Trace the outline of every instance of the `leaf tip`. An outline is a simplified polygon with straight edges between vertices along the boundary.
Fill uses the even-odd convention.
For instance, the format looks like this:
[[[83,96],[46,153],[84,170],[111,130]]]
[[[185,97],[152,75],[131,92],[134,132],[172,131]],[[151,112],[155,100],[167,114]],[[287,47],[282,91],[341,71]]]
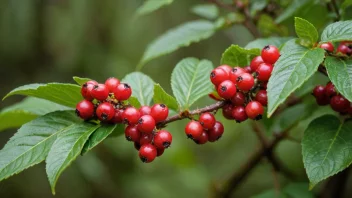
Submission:
[[[309,191],[310,191],[314,188],[316,184],[311,182],[309,184]]]

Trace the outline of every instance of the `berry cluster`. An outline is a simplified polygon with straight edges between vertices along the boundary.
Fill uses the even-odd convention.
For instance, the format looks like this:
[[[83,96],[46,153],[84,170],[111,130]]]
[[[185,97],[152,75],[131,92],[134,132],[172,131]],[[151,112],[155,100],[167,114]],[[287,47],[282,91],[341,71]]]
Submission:
[[[280,56],[279,50],[275,46],[269,45],[263,48],[260,56],[253,58],[249,66],[243,68],[237,67],[232,68],[227,65],[222,65],[216,68],[211,72],[210,77],[211,81],[215,86],[217,93],[213,93],[209,95],[212,98],[218,100],[226,100],[227,104],[223,107],[222,111],[225,118],[242,122],[248,119],[248,118],[256,120],[261,119],[264,112],[263,106],[267,106],[267,97],[266,86],[272,72],[274,65]]]
[[[336,54],[351,56],[352,54],[352,42],[350,41],[342,41],[341,43],[340,41],[338,48],[337,46]],[[319,46],[320,48],[324,49],[329,53],[334,53],[335,49],[334,50],[334,45],[330,42],[326,42],[328,43],[324,43]]]
[[[128,141],[133,141],[136,149],[139,150],[139,156],[142,161],[148,163],[154,160],[158,156],[162,155],[165,148],[168,148],[171,144],[172,140],[172,136],[167,130],[157,130],[157,123],[164,121],[168,117],[169,111],[167,106],[163,104],[156,104],[151,107],[147,106],[142,106],[139,110],[125,102],[125,101],[129,99],[132,93],[131,87],[125,83],[121,83],[117,78],[110,78],[106,80],[105,84],[100,84],[93,80],[91,80],[82,85],[81,92],[84,99],[76,105],[76,114],[84,120],[94,119],[98,118],[101,122],[110,123],[121,123],[126,124],[125,132],[125,136]]]

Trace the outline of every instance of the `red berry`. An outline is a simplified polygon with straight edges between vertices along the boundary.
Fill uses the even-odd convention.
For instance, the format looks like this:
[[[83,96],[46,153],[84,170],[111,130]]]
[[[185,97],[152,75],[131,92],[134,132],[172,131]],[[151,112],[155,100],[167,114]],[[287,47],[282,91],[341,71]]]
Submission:
[[[264,108],[263,108],[262,104],[256,101],[252,101],[250,102],[249,102],[245,108],[246,113],[248,117],[255,120],[259,120],[261,119],[264,112]]]
[[[154,145],[158,148],[162,149],[170,147],[170,146],[172,142],[172,137],[171,133],[167,132],[169,131],[164,130],[160,130],[154,137]]]
[[[231,104],[227,104],[222,107],[222,112],[223,116],[227,119],[231,120],[235,119],[232,117],[232,113],[234,106]]]
[[[142,145],[148,144],[152,142],[153,138],[153,134],[151,133],[141,133],[140,136],[139,144]]]
[[[236,93],[237,89],[236,90],[236,85],[231,81],[230,80],[226,80],[219,84],[218,88],[217,89],[218,94],[223,98],[228,99],[232,98]]]
[[[222,82],[226,80],[229,80],[229,74],[223,69],[219,68],[215,68],[214,71],[213,69],[210,75],[211,82],[216,86],[217,86]]]
[[[245,95],[241,92],[236,92],[236,94],[231,99],[232,104],[236,106],[242,106],[245,102]]]
[[[81,94],[86,100],[90,100],[90,101],[94,99],[92,95],[91,94],[93,87],[98,84],[96,81],[92,80],[89,81],[83,84],[81,90]]]
[[[185,132],[188,138],[195,139],[199,138],[202,135],[203,129],[202,125],[199,122],[195,121],[191,121],[186,125],[185,130]]]
[[[122,83],[115,87],[115,89],[113,91],[115,98],[120,101],[127,100],[129,99],[132,94],[132,90],[130,86],[129,85],[125,83]]]
[[[156,158],[157,154],[157,149],[151,144],[145,144],[144,146],[143,144],[139,150],[139,156],[142,162],[145,163],[149,163],[151,162]]]
[[[267,106],[267,101],[268,103],[267,98],[267,91],[265,90],[259,90],[256,95],[255,100],[262,104],[263,106]]]
[[[167,116],[168,118],[169,111],[168,107],[166,105],[162,104],[154,104],[151,109],[151,113],[150,114],[154,119],[156,122],[160,122],[166,120]]]
[[[244,121],[248,119],[248,117],[244,107],[242,106],[238,106],[234,107],[232,114],[232,115],[236,121],[237,122],[239,123]]]
[[[192,140],[195,142],[195,143],[200,145],[202,144],[206,144],[204,143],[208,142],[208,133],[206,131],[202,131],[201,137],[200,135],[198,138]]]
[[[260,64],[263,63],[264,63],[264,62],[261,56],[257,56],[253,58],[250,64],[250,67],[252,71],[256,71]]]
[[[154,118],[152,116],[148,115],[144,115],[140,117],[138,121],[138,130],[144,133],[152,133],[154,129],[156,124]]]
[[[146,115],[150,115],[151,111],[151,108],[148,106],[141,106],[139,110],[141,116]]]
[[[115,113],[111,121],[113,123],[122,123],[123,121],[122,115],[123,111],[122,109],[115,109]]]
[[[348,46],[340,44],[337,49],[336,53],[340,53],[346,55],[351,55],[352,53],[352,48],[351,50]]]
[[[216,67],[222,69],[225,71],[229,74],[230,74],[230,73],[232,69],[233,68],[227,65],[223,65]]]
[[[340,95],[335,95],[337,96],[333,96],[330,101],[330,105],[333,110],[337,112],[347,112],[348,108],[350,107],[350,103],[347,99]]]
[[[268,45],[264,47],[261,52],[261,56],[264,62],[271,64],[273,64],[279,59],[280,55],[278,48],[272,45]]]
[[[243,68],[247,73],[252,73],[252,70],[250,66],[247,66]],[[254,69],[254,71],[255,71],[255,70]]]
[[[313,93],[312,93],[316,98],[325,96],[326,94],[325,87],[321,85],[317,85],[313,90]]]
[[[218,121],[217,121],[214,126],[213,128],[208,131],[208,138],[209,142],[214,142],[221,138],[222,134],[223,136],[224,131],[224,127],[222,123]]]
[[[328,52],[332,53],[334,51],[334,47],[332,43],[330,42],[326,42],[328,43],[322,43],[319,47],[327,51]]]
[[[164,152],[165,149],[163,148],[157,148],[157,157],[161,156]]]
[[[329,97],[330,98],[336,95],[337,95],[337,93],[335,87],[332,83],[333,82],[328,82],[325,88],[325,95]]]
[[[108,78],[105,82],[105,84],[109,91],[110,92],[112,93],[115,89],[120,83],[120,81],[116,78],[110,77],[112,78]]]
[[[75,111],[78,116],[85,120],[88,119],[92,118],[94,114],[94,105],[91,101],[87,100],[81,100],[76,106],[76,111]]]
[[[234,83],[236,83],[239,76],[246,72],[243,68],[239,67],[234,67],[230,73],[230,80]]]
[[[237,79],[237,85],[238,89],[244,91],[248,91],[252,89],[254,85],[254,79],[252,75],[248,73],[244,73],[240,75]]]
[[[137,124],[140,117],[140,113],[139,112],[136,108],[132,107],[127,107],[129,108],[126,108],[122,114],[122,119],[125,121],[123,122],[130,124],[128,125],[132,125]]]
[[[271,75],[273,68],[274,67],[270,64],[266,63],[262,63],[261,66],[260,64],[256,71],[257,72],[257,76],[258,80],[263,81],[268,81]]]
[[[137,126],[127,126],[125,129],[125,136],[128,141],[139,142],[140,140],[141,134],[139,130],[138,131]]]
[[[204,113],[202,113],[199,118],[199,121],[201,125],[202,125],[204,129],[209,129],[213,127],[214,127],[216,120],[213,114],[212,114],[208,112]]]
[[[112,119],[113,118],[115,114],[115,110],[113,106],[108,102],[100,103],[96,110],[96,114],[99,120],[104,121],[108,121]]]
[[[92,97],[93,97],[98,100],[101,101],[106,100],[109,95],[109,91],[107,87],[106,88],[105,84],[97,84],[99,85],[94,85],[94,86],[91,92]]]

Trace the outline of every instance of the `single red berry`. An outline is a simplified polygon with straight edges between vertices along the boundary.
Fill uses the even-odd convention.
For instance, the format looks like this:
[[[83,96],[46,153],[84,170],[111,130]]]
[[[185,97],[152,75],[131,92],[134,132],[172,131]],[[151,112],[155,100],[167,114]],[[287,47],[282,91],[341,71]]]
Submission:
[[[157,149],[151,144],[145,144],[144,146],[143,144],[139,150],[139,156],[142,162],[145,163],[149,163],[151,162],[156,158],[157,154]]]
[[[137,151],[139,151],[141,146],[139,142],[134,142],[134,146]]]
[[[208,131],[208,138],[209,142],[214,142],[221,138],[224,132],[224,127],[222,123],[218,121],[217,121],[214,126],[213,128]]]
[[[128,141],[139,142],[140,140],[141,134],[139,130],[138,131],[137,126],[127,126],[125,129],[125,137]]]
[[[92,118],[94,115],[94,105],[91,101],[87,100],[82,100],[76,105],[76,109],[75,111],[78,116],[85,120]]]
[[[217,86],[222,82],[226,80],[229,80],[229,74],[223,69],[219,68],[215,68],[214,71],[213,69],[210,75],[211,82],[216,86]]]
[[[140,136],[139,144],[142,145],[148,144],[152,142],[153,138],[153,134],[151,133],[141,133]]]
[[[161,149],[170,147],[170,146],[172,142],[172,137],[171,133],[167,132],[169,131],[164,130],[160,130],[159,132],[155,134],[154,139],[154,144],[157,148],[161,148]]]
[[[234,108],[232,114],[232,115],[236,121],[238,123],[242,122],[248,119],[248,117],[244,107],[242,106],[237,106],[235,107]]]
[[[268,81],[271,75],[273,68],[274,67],[270,64],[266,63],[262,63],[261,66],[260,64],[256,71],[258,80],[263,81]]]
[[[139,112],[136,108],[132,107],[129,107],[125,109],[122,114],[122,119],[125,121],[123,122],[130,124],[128,125],[133,125],[137,124],[140,117],[140,113]]]
[[[261,56],[264,62],[271,64],[273,64],[279,59],[280,55],[278,48],[272,45],[268,45],[264,47],[261,52]]]
[[[256,95],[255,100],[262,104],[263,106],[267,106],[267,101],[268,103],[267,98],[267,91],[265,90],[259,90]]]
[[[245,95],[241,92],[236,92],[236,94],[231,99],[232,104],[236,106],[242,106],[245,102]]]
[[[113,106],[108,102],[104,102],[100,104],[99,105],[96,110],[96,114],[99,120],[103,121],[107,121],[111,120],[114,116],[115,114],[115,110]]]
[[[216,67],[222,69],[225,71],[229,74],[230,74],[230,73],[232,69],[233,68],[227,65],[223,65]]]
[[[208,143],[208,135],[207,131],[202,131],[201,137],[200,135],[198,138],[192,140],[195,142],[195,143],[201,145],[206,143],[207,141]]]
[[[232,113],[234,106],[231,104],[225,104],[222,108],[222,113],[225,118],[229,120],[233,120],[234,118],[232,117]]]
[[[161,156],[164,152],[165,149],[163,148],[157,148],[157,157]]]
[[[328,82],[325,88],[325,95],[329,97],[330,98],[338,94],[337,93],[337,92],[334,85],[333,86],[332,82]]]
[[[154,118],[152,116],[148,115],[144,115],[140,117],[138,121],[138,130],[144,133],[152,133],[154,129],[156,124]]]
[[[146,115],[150,115],[151,111],[151,107],[147,106],[141,106],[139,110],[141,116]]]
[[[232,81],[228,80],[226,80],[219,84],[218,89],[217,87],[217,91],[219,95],[220,96],[225,99],[229,99],[233,97],[236,93],[237,91],[236,86]]]
[[[199,138],[202,135],[203,129],[202,125],[199,122],[195,121],[191,120],[193,121],[191,121],[187,124],[185,128],[185,132],[188,138],[195,139]]]
[[[333,110],[337,112],[347,112],[348,108],[350,107],[350,103],[347,99],[340,95],[335,95],[337,96],[333,96],[330,101],[330,105]]]
[[[125,83],[122,83],[115,87],[115,89],[113,91],[115,98],[120,101],[127,100],[129,99],[132,94],[132,90],[130,86],[129,85]]]
[[[250,64],[250,67],[252,71],[256,71],[260,64],[263,63],[264,63],[264,62],[261,56],[257,56],[253,58]]]
[[[115,89],[120,83],[120,82],[117,78],[111,77],[112,78],[108,78],[105,82],[105,84],[108,89],[111,94]]]
[[[254,83],[254,79],[252,75],[248,73],[244,73],[240,75],[237,79],[237,85],[238,89],[246,92],[247,91],[251,90],[253,88],[255,81]]]
[[[151,109],[151,113],[150,114],[154,119],[156,122],[160,122],[166,120],[167,116],[168,118],[169,111],[168,107],[164,104],[154,104]]]
[[[326,91],[324,86],[320,85],[317,85],[313,90],[313,94],[312,92],[313,96],[315,96],[317,98],[322,97],[326,95]]]
[[[332,43],[330,42],[326,42],[328,43],[322,43],[319,47],[327,51],[328,52],[332,53],[334,51],[334,47]]]
[[[243,68],[239,67],[234,67],[230,73],[230,80],[234,83],[236,84],[238,77],[244,73],[246,73],[246,72]]]
[[[340,53],[345,55],[349,55],[348,56],[352,54],[352,49],[351,49],[346,45],[344,45],[340,44],[337,49],[336,53]]]
[[[92,90],[94,86],[94,85],[98,85],[98,83],[96,81],[92,80],[89,81],[83,84],[81,90],[81,94],[86,100],[90,100],[90,101],[94,99],[92,95],[91,94]]]
[[[107,87],[106,88],[105,84],[97,84],[99,85],[94,85],[94,86],[91,92],[92,97],[93,97],[98,100],[101,101],[106,100],[109,95],[109,91]]]
[[[204,113],[202,113],[199,118],[199,122],[203,127],[204,129],[208,129],[213,128],[214,124],[215,125],[216,120],[214,116],[214,115],[208,112]]]
[[[264,108],[263,108],[262,104],[256,101],[252,101],[250,102],[249,102],[245,108],[246,113],[248,117],[255,120],[259,120],[261,119],[264,112]]]
[[[250,66],[247,66],[243,68],[247,73],[252,73],[252,70]],[[254,71],[255,71],[255,70],[254,69]]]
[[[113,123],[121,123],[123,122],[122,113],[123,115],[123,110],[121,109],[115,109],[115,113],[111,121]]]

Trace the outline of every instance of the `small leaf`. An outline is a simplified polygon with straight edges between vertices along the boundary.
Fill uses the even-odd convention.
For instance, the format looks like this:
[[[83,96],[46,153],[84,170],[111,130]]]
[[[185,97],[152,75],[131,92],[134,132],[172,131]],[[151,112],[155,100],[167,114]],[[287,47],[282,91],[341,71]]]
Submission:
[[[295,17],[295,29],[296,33],[300,39],[306,40],[310,42],[311,46],[312,45],[317,41],[319,37],[317,29],[315,28],[313,24],[312,24],[306,20],[298,17]]]
[[[170,53],[175,51],[180,48],[188,46],[192,43],[198,42],[202,40],[206,39],[212,36],[215,32],[216,27],[211,22],[204,20],[199,20],[195,21],[188,22],[172,29],[167,32],[159,37],[150,44],[147,48],[137,68],[139,71],[143,66],[143,65],[151,60],[156,58]]]
[[[344,97],[350,101],[352,101],[352,60],[348,59],[347,60],[343,60],[338,58],[328,56],[325,60],[325,65],[330,79],[335,86],[339,93],[341,93]]]
[[[85,83],[89,81],[90,80],[92,79],[88,78],[83,78],[75,76],[73,78],[76,83],[81,86]]]
[[[352,20],[348,20],[350,21],[342,21],[333,23],[327,26],[324,30],[321,36],[321,43],[326,42],[334,42],[348,40],[352,40]]]
[[[245,67],[243,66],[248,66],[251,60],[252,59],[256,56],[260,55],[260,50],[258,49],[244,49],[237,45],[231,45],[230,47],[226,49],[222,56],[221,60],[221,64],[226,64],[234,67],[236,66],[240,66]]]
[[[171,4],[174,1],[172,0],[146,0],[143,4],[143,5],[138,8],[136,12],[137,15],[140,16],[148,14],[155,11],[156,10],[164,6]]]
[[[269,37],[267,38],[263,38],[257,39],[248,43],[245,47],[247,49],[257,48],[260,49],[264,48],[267,45],[273,45],[279,48],[286,42],[292,39],[292,37]]]
[[[332,115],[325,115],[312,121],[304,133],[302,141],[302,152],[304,165],[310,182],[310,189],[312,189],[316,184],[325,179],[336,174],[349,166],[352,161],[352,122],[351,120],[341,123],[339,119]]]
[[[170,109],[172,109],[176,111],[178,110],[178,104],[175,98],[164,91],[164,90],[159,84],[155,84],[154,87],[154,95],[153,97],[154,103],[162,103],[166,105]]]
[[[154,83],[152,79],[148,76],[140,72],[134,72],[125,76],[125,77],[122,81],[122,82],[127,83],[132,87],[132,96],[136,97],[142,106],[143,105],[150,105],[153,95]]]
[[[294,13],[298,11],[302,8],[308,3],[311,1],[294,0],[293,0],[291,4],[282,12],[280,16],[278,16],[275,20],[276,23],[280,23],[294,15]]]
[[[207,60],[203,60],[199,61],[198,59],[194,58],[185,58],[178,63],[172,73],[171,80],[171,86],[174,94],[180,106],[183,110],[189,109],[189,108],[195,101],[211,92],[213,90],[213,86],[210,81],[209,78],[210,73],[213,68],[213,64]]]
[[[282,50],[282,53],[279,59],[275,64],[272,74],[269,80],[268,87],[268,117],[270,117],[279,105],[283,103],[289,95],[297,89],[306,81],[316,72],[319,65],[324,59],[324,50],[320,48],[312,49],[311,50],[297,44],[292,40],[286,44]]]
[[[15,95],[20,95],[33,96],[35,97],[44,99],[60,104],[70,107],[75,108],[77,104],[81,99],[82,101],[82,97],[80,93],[80,87],[77,85],[72,84],[54,83],[49,83],[47,84],[31,84],[22,86],[17,88],[13,90],[4,97],[3,100],[10,96]]]
[[[129,104],[135,107],[136,108],[140,108],[141,106],[141,105],[137,98],[132,96],[128,99]]]
[[[202,4],[194,6],[191,9],[192,12],[197,15],[208,19],[213,19],[217,18],[219,14],[219,10],[217,6],[213,4]]]

